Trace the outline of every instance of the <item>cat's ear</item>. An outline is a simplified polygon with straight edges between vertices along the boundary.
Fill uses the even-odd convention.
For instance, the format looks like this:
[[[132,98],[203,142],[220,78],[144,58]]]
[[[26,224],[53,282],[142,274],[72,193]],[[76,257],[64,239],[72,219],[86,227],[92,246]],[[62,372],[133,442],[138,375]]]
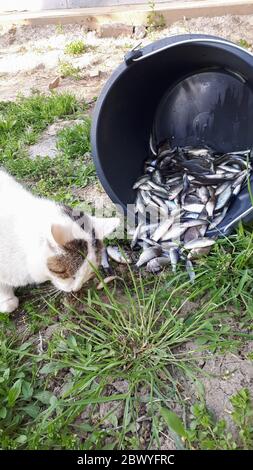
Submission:
[[[53,224],[51,227],[51,231],[53,238],[58,245],[63,246],[64,246],[74,238],[72,232],[72,230],[70,226],[65,226],[58,224]]]
[[[120,218],[116,217],[107,218],[103,218],[91,217],[92,221],[92,225],[95,231],[96,237],[101,240],[102,240],[111,234],[118,226],[120,222]]]

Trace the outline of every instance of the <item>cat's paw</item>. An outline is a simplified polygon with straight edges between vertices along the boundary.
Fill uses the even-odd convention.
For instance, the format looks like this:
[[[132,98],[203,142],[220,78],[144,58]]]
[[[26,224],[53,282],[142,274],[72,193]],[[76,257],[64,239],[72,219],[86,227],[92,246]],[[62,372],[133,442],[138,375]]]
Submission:
[[[0,312],[3,313],[10,313],[14,311],[18,306],[19,304],[19,300],[18,298],[14,296],[15,297],[10,298],[7,300],[1,301],[0,299]]]

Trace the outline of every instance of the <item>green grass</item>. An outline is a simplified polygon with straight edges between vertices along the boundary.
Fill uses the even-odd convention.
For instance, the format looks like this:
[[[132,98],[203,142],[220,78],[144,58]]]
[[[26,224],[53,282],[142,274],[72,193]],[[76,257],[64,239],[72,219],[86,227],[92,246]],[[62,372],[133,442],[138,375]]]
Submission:
[[[65,54],[67,54],[73,56],[78,56],[82,54],[87,51],[87,47],[83,41],[81,40],[75,40],[77,41],[73,41],[67,44],[64,49]]]
[[[138,416],[142,400],[146,401],[152,422],[151,443],[159,439],[159,406],[174,402],[183,403],[179,388],[181,375],[186,375],[193,378],[198,370],[193,351],[183,351],[183,344],[195,338],[199,333],[208,330],[209,324],[221,308],[215,296],[184,318],[178,315],[178,297],[189,284],[181,275],[167,281],[161,278],[155,283],[135,276],[130,270],[128,281],[123,285],[121,294],[106,287],[103,301],[95,290],[89,290],[87,296],[78,298],[74,304],[65,303],[60,309],[49,302],[47,315],[56,315],[61,319],[58,330],[49,343],[44,345],[45,351],[38,356],[37,345],[42,325],[38,323],[30,339],[23,344],[11,331],[6,334],[12,323],[3,323],[1,334],[3,380],[0,386],[2,397],[2,448],[65,448],[69,446],[82,449],[99,447],[104,448],[109,437],[115,447],[132,448],[141,446],[135,431],[135,420]],[[78,423],[78,416],[89,406],[91,415],[96,416],[99,404],[113,401],[115,408],[119,401],[124,410],[120,424],[111,409],[105,419],[112,421],[112,427],[106,428],[104,424],[105,417],[99,419],[94,426],[87,426],[87,422]],[[108,385],[120,377],[129,383],[127,393],[107,393]],[[146,393],[144,397],[139,393],[142,386],[146,386]],[[84,443],[79,435],[85,432],[87,436]],[[132,444],[128,440],[129,432],[133,440]]]
[[[90,129],[90,119],[86,116],[86,104],[79,104],[73,95],[65,94],[53,94],[46,96],[35,93],[29,98],[20,97],[17,102],[0,102],[0,165],[4,166],[11,174],[21,180],[28,182],[34,192],[42,196],[51,197],[57,200],[70,203],[78,202],[72,193],[72,187],[83,187],[93,181],[95,176],[95,168],[90,158],[84,155],[90,151],[89,133]],[[84,119],[82,123],[73,125],[73,127],[62,130],[59,134],[57,146],[59,151],[54,159],[48,157],[31,160],[28,155],[27,146],[35,143],[45,128],[57,119],[74,119],[75,117]]]
[[[166,423],[175,436],[179,441],[182,447],[190,449],[209,450],[245,450],[252,449],[253,445],[253,406],[251,397],[248,389],[242,389],[230,398],[230,401],[232,406],[231,417],[237,431],[236,439],[229,430],[225,419],[216,420],[212,413],[207,409],[203,397],[201,401],[195,403],[191,408],[190,425],[187,430],[181,420],[172,412],[165,408],[161,408],[161,413]]]
[[[163,28],[166,26],[164,15],[160,13],[155,10],[155,2],[154,0],[150,0],[149,3],[149,8],[150,10],[147,16],[147,30],[149,33]]]
[[[248,42],[248,41],[244,39],[240,39],[238,42],[238,43],[240,46],[245,48],[248,49],[252,47],[252,44]]]
[[[60,60],[59,63],[58,69],[60,74],[62,78],[66,78],[68,77],[78,80],[81,78],[80,73],[81,71],[79,67],[76,67],[73,65],[68,61],[64,61]]]
[[[203,374],[200,363],[216,355],[236,354],[252,341],[253,302],[252,297],[253,273],[253,243],[251,229],[240,226],[233,236],[219,239],[209,255],[195,262],[196,282],[191,285],[183,266],[179,266],[176,276],[168,271],[157,277],[136,272],[134,268],[115,268],[124,280],[101,291],[96,290],[93,283],[74,296],[51,296],[47,286],[19,289],[21,304],[20,311],[11,316],[0,314],[0,449],[106,449],[110,448],[137,449],[159,447],[163,436],[171,430],[178,448],[203,449],[207,448],[224,449],[239,448],[252,449],[252,398],[246,388],[231,396],[232,418],[237,430],[237,437],[232,436],[223,418],[217,421],[206,406],[204,392],[200,397],[198,392]],[[90,148],[90,121],[85,104],[77,102],[73,96],[67,94],[46,96],[35,93],[29,98],[20,97],[15,103],[0,103],[0,163],[16,177],[30,185],[33,192],[75,205],[79,202],[71,189],[85,186],[95,179],[94,167],[89,156]],[[45,128],[59,118],[64,119],[82,118],[83,122],[58,132],[57,157],[29,160],[27,146],[36,142]],[[196,385],[196,392],[186,399],[185,382]],[[180,411],[177,415],[172,411],[176,405]],[[115,384],[121,380],[122,388],[117,388]],[[246,348],[248,361],[253,359]]]

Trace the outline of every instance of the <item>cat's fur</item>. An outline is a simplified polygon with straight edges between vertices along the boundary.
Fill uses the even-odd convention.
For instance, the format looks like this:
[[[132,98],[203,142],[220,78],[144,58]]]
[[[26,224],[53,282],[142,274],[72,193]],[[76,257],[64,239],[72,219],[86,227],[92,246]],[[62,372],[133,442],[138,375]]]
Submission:
[[[98,267],[100,261],[102,246],[102,239],[110,234],[118,226],[119,218],[97,218],[82,214],[80,223],[80,217],[74,216],[70,209],[47,199],[35,197],[6,172],[0,168],[0,312],[11,312],[18,307],[18,299],[14,294],[13,288],[34,283],[38,284],[50,280],[56,288],[65,292],[78,291],[86,281],[94,275],[93,266]]]

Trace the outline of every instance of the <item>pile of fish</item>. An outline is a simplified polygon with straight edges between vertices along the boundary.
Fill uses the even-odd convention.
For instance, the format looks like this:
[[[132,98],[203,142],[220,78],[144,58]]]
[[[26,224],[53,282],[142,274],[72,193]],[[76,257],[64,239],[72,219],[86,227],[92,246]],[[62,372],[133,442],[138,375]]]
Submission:
[[[245,183],[251,171],[251,151],[247,150],[232,152],[224,154],[219,153],[210,148],[176,147],[172,148],[167,140],[159,146],[157,152],[150,140],[150,156],[146,161],[144,167],[144,173],[136,182],[133,187],[137,192],[135,204],[136,226],[132,239],[132,248],[141,247],[142,252],[137,263],[137,268],[146,265],[148,272],[157,273],[170,264],[174,273],[178,262],[182,259],[192,282],[195,276],[191,260],[202,254],[207,254],[216,239],[206,236],[206,232],[213,229],[222,222],[232,201],[239,193]]]

